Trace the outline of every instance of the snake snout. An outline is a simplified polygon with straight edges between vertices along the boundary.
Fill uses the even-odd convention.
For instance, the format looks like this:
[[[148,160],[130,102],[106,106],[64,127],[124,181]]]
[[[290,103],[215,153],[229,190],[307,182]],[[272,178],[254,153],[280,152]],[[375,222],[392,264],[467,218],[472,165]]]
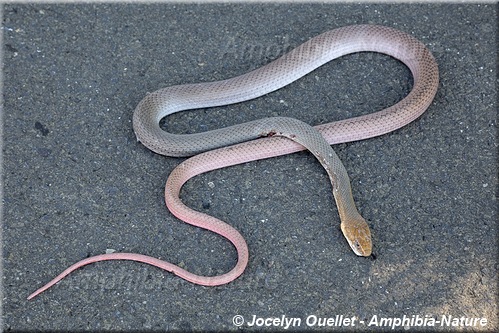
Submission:
[[[356,255],[360,256],[364,256],[366,257],[370,256],[372,251],[371,246],[363,246],[359,240],[357,239],[348,242],[350,246]]]

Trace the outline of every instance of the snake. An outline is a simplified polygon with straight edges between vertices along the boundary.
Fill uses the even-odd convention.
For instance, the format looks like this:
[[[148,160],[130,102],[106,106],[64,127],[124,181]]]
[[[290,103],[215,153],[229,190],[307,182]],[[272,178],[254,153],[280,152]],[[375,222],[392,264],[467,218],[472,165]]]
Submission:
[[[45,285],[27,297],[31,299],[51,287],[73,271],[88,264],[108,260],[132,260],[159,267],[195,284],[207,286],[218,286],[234,281],[242,274],[249,262],[248,246],[243,236],[233,227],[219,219],[187,207],[180,198],[180,191],[183,185],[194,176],[213,170],[247,162],[308,150],[316,157],[328,174],[341,223],[339,227],[355,255],[367,257],[372,254],[371,232],[368,225],[356,208],[347,171],[330,145],[361,140],[389,133],[417,119],[431,104],[436,94],[439,82],[438,67],[434,57],[426,46],[416,38],[406,33],[390,27],[368,24],[347,26],[328,31],[314,37],[277,59],[261,67],[242,75],[219,81],[170,86],[148,94],[140,101],[133,114],[133,128],[138,141],[155,153],[175,157],[190,157],[179,164],[168,177],[165,188],[165,202],[172,214],[185,222],[220,235],[230,241],[237,251],[237,263],[229,272],[214,276],[204,276],[195,274],[169,262],[145,255],[134,253],[108,253],[89,257],[73,264]],[[164,117],[180,111],[219,106],[243,102],[265,95],[289,84],[328,62],[345,55],[359,52],[375,52],[385,54],[399,60],[409,68],[413,78],[412,91],[397,103],[378,112],[323,124],[313,127],[297,119],[286,117],[270,117],[218,129],[190,134],[174,134],[161,129],[160,122]]]

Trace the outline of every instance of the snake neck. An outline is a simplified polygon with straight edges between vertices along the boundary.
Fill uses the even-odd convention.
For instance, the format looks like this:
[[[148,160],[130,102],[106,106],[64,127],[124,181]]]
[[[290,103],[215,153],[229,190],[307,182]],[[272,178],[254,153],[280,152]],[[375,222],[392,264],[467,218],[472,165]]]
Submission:
[[[359,256],[370,256],[372,252],[372,245],[370,229],[364,218],[360,214],[357,209],[354,202],[349,181],[341,186],[337,186],[337,184],[333,184],[333,192],[341,222],[341,229],[344,236],[354,253]],[[346,181],[341,179],[335,179],[338,181]]]

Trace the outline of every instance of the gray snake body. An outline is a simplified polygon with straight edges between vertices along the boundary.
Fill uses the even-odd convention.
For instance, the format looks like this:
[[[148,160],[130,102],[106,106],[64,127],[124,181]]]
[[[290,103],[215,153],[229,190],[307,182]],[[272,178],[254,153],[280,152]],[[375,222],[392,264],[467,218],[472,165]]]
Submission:
[[[235,267],[226,274],[210,277],[196,275],[168,262],[147,256],[133,253],[116,253],[94,256],[75,263],[47,284],[30,295],[30,299],[47,289],[78,268],[91,263],[104,260],[132,260],[147,263],[169,271],[193,283],[211,286],[228,283],[241,275],[247,265],[249,256],[247,244],[239,232],[224,222],[205,214],[191,209],[184,205],[179,198],[180,189],[187,180],[201,173],[227,166],[290,153],[306,149],[310,150],[323,166],[331,179],[334,195],[341,221],[341,229],[352,250],[358,255],[367,256],[371,254],[371,237],[369,227],[355,207],[346,170],[332,149],[330,144],[366,139],[393,131],[409,123],[421,115],[432,102],[438,88],[438,67],[431,53],[421,42],[407,34],[388,27],[368,25],[355,25],[332,30],[315,37],[278,59],[262,67],[243,75],[222,81],[174,86],[162,89],[148,95],[138,104],[133,117],[133,126],[138,140],[154,152],[169,156],[195,156],[181,163],[168,178],[165,191],[165,202],[173,214],[186,222],[222,235],[233,243],[238,253],[238,261]],[[276,90],[294,81],[330,60],[346,54],[367,51],[385,53],[401,61],[409,67],[414,79],[413,89],[403,100],[390,107],[375,113],[312,127],[298,120],[282,117],[268,118],[207,132],[185,135],[167,133],[159,127],[159,121],[167,115],[184,110],[231,104],[255,98]]]

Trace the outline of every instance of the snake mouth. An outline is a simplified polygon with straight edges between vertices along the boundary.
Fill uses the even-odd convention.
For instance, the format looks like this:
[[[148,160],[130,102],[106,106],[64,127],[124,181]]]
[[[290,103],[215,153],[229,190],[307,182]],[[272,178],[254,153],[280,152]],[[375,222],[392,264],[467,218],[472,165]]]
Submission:
[[[371,247],[365,248],[364,249],[358,240],[353,240],[355,241],[350,241],[348,242],[350,246],[354,253],[358,256],[368,257],[372,255]]]

